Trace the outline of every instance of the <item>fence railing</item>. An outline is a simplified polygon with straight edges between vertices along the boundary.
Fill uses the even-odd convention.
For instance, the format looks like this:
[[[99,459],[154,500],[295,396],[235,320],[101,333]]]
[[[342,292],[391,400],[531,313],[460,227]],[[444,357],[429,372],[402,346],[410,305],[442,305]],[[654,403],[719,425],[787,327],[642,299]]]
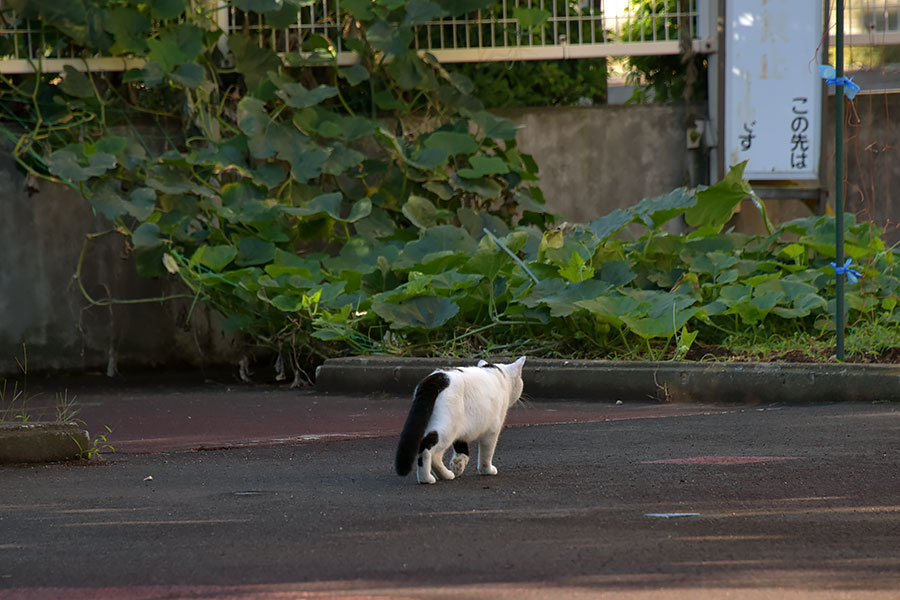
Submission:
[[[681,53],[682,35],[691,42],[695,52],[715,51],[709,12],[714,0],[680,0],[673,2],[643,2],[635,5],[627,0],[499,0],[492,8],[474,11],[461,17],[429,21],[416,28],[414,43],[418,50],[434,54],[441,62],[475,62],[674,54]],[[84,56],[84,49],[76,46],[42,23],[19,18],[9,9],[4,9],[0,0],[0,73],[59,72],[67,66],[98,71],[119,71],[142,66],[143,59],[126,56]],[[208,17],[211,27],[218,27],[227,34],[253,35],[261,47],[267,47],[282,55],[300,52],[304,41],[317,34],[330,40],[336,46],[339,64],[351,64],[358,58],[344,47],[339,16],[340,0],[318,0],[299,9],[296,20],[285,27],[272,28],[262,15],[240,11],[216,0],[194,0],[198,9]],[[846,45],[900,45],[900,0],[848,0],[845,16]]]
[[[637,55],[676,54],[680,52],[679,32],[683,30],[699,51],[710,51],[713,45],[700,34],[705,16],[703,8],[709,0],[691,0],[665,3],[647,2],[641,11],[625,0],[500,0],[492,8],[473,11],[465,16],[430,21],[416,27],[414,44],[421,52],[430,52],[443,62],[468,62],[578,58]],[[345,50],[339,13],[340,0],[320,0],[299,9],[296,20],[285,27],[272,28],[261,14],[244,12],[211,0],[196,0],[213,25],[230,34],[254,35],[261,47],[267,47],[282,55],[300,52],[304,41],[315,35],[324,36],[336,46],[340,65],[356,62],[355,54]],[[141,66],[142,60],[128,57],[96,56],[83,58],[83,49],[65,43],[40,23],[17,18],[10,10],[0,11],[0,73],[27,73],[38,68],[45,72],[62,71],[66,65],[81,69],[116,71]],[[682,12],[673,7],[686,7]]]
[[[844,29],[844,45],[849,46],[877,46],[896,45],[900,44],[900,0],[852,0],[845,2]],[[832,37],[832,45],[835,28],[835,15],[833,10],[830,17],[830,30]]]

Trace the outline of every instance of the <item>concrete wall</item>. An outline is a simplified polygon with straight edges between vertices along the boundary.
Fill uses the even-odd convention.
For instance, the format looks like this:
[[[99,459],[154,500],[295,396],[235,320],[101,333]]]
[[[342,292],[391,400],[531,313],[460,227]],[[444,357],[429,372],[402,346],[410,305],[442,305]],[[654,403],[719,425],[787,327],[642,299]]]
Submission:
[[[517,139],[521,150],[534,156],[538,164],[541,183],[549,208],[570,222],[588,222],[618,208],[630,206],[644,198],[664,194],[681,185],[695,185],[697,181],[691,182],[692,161],[697,157],[686,149],[686,122],[700,112],[701,107],[693,107],[689,110],[682,106],[646,105],[534,108],[503,111],[503,115],[524,126]]]
[[[232,338],[222,334],[217,316],[200,304],[194,308],[189,328],[184,325],[191,301],[97,307],[85,300],[74,277],[85,234],[107,230],[110,226],[103,217],[93,215],[89,204],[68,188],[40,182],[37,192],[26,191],[24,177],[16,168],[6,146],[0,153],[0,186],[3,211],[0,220],[0,374],[17,374],[16,358],[23,359],[23,343],[27,348],[29,371],[67,370],[98,371],[165,365],[170,368],[187,368],[232,361],[237,349]],[[184,291],[138,277],[124,249],[122,236],[111,234],[91,242],[83,266],[83,281],[88,293],[96,299],[111,297],[125,299],[154,297]]]

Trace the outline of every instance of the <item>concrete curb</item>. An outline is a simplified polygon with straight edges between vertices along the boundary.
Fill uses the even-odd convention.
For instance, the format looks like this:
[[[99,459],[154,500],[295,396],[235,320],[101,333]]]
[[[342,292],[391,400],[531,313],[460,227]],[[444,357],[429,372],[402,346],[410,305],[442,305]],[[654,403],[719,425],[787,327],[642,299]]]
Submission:
[[[855,364],[839,363],[635,362],[531,359],[526,362],[524,374],[524,392],[527,397],[549,400],[659,401],[748,404],[779,402],[787,403],[900,401],[900,365]],[[411,395],[416,383],[435,368],[472,365],[473,360],[377,357],[352,357],[328,360],[316,370],[316,390],[324,393],[361,394],[380,392]]]
[[[82,448],[87,449],[90,442],[88,431],[82,430],[77,423],[69,422],[65,423],[0,423],[0,464],[52,462],[77,459],[82,456]]]

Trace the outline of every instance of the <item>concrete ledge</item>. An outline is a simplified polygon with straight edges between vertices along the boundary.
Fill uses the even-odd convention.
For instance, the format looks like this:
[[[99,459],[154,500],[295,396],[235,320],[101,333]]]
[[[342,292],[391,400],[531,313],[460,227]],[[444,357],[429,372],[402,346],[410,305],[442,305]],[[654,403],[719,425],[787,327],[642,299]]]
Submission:
[[[526,397],[553,400],[637,401],[641,400],[749,404],[778,402],[801,403],[847,401],[900,401],[900,365],[884,365],[835,363],[646,362],[586,361],[531,359],[526,362],[524,374],[524,393]],[[411,395],[417,382],[435,368],[472,365],[472,360],[381,357],[351,357],[328,360],[317,369],[316,388],[323,393],[364,394],[379,392]]]
[[[83,430],[75,423],[0,423],[0,464],[46,462],[79,459],[82,454],[82,448],[87,449],[90,442],[88,432]]]

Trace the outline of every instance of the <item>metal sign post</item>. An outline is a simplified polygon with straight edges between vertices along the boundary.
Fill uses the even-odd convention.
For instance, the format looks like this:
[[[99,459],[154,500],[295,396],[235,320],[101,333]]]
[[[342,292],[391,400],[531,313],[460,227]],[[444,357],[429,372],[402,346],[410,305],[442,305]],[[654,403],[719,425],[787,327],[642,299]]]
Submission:
[[[836,227],[836,265],[840,266],[844,264],[844,232],[843,187],[844,172],[843,153],[844,86],[838,83],[835,87],[835,219]],[[845,277],[842,271],[835,268],[836,284],[835,322],[836,330],[836,356],[839,361],[844,361],[844,285]],[[840,81],[843,77],[843,64],[844,4],[843,0],[836,0],[836,20],[835,63],[836,78]]]

